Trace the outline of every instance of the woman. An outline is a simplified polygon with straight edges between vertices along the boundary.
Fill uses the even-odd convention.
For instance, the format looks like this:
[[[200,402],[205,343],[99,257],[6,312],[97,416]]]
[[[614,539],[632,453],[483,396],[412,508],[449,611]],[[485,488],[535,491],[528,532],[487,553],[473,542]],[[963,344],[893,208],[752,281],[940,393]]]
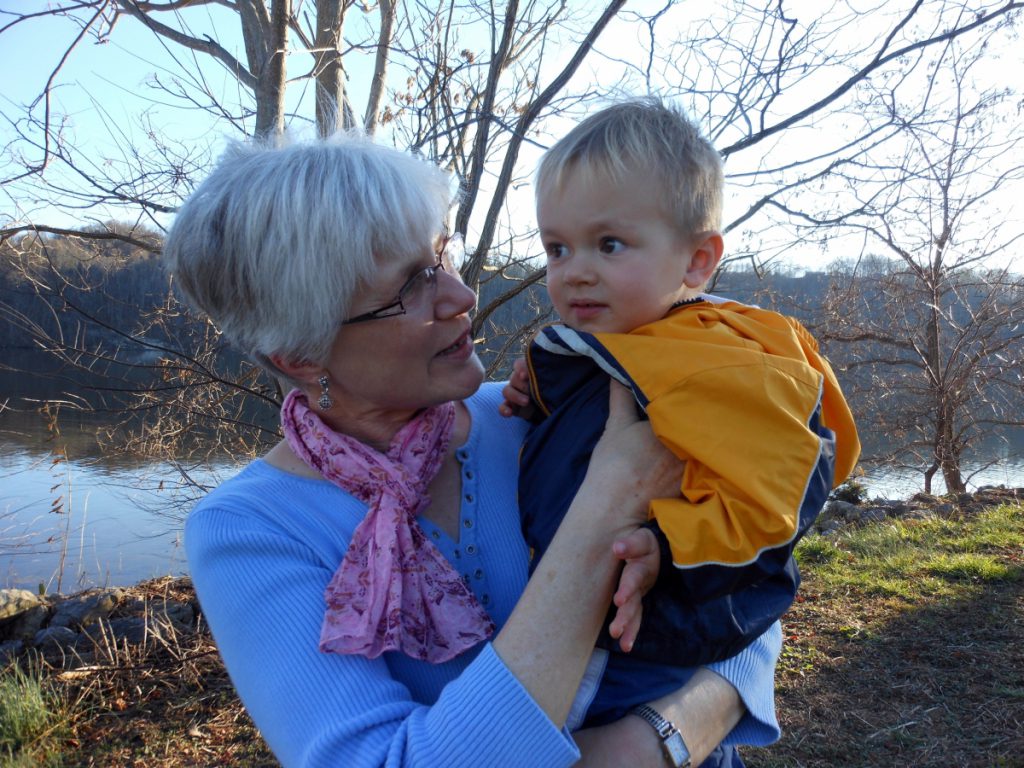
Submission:
[[[523,425],[499,416],[500,386],[486,384],[471,340],[469,315],[476,297],[457,277],[441,227],[452,201],[449,176],[433,165],[354,136],[287,146],[235,146],[180,209],[164,251],[178,286],[236,344],[295,388],[281,409],[285,440],[201,501],[186,523],[186,548],[196,590],[238,694],[284,766],[569,766],[617,764],[664,766],[661,737],[639,716],[570,736],[565,726],[621,566],[611,548],[644,521],[647,498],[678,486],[678,468],[623,402],[613,402],[613,413],[588,475],[549,551],[527,584],[527,558],[515,506],[516,466]],[[735,743],[767,743],[777,737],[770,686],[780,636],[776,627],[739,656],[696,674],[683,689],[652,705],[677,725],[696,765],[727,735]],[[432,599],[402,603],[410,573],[426,574],[414,588],[438,591],[437,605],[456,605],[466,629],[431,615]],[[727,748],[715,764],[733,764]]]

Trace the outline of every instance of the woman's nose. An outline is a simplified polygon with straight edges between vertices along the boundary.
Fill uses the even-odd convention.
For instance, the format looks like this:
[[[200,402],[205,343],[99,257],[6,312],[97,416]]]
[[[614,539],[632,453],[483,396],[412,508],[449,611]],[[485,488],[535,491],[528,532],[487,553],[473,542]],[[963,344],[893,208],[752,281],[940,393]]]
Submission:
[[[437,294],[435,300],[435,314],[439,317],[447,317],[456,316],[468,312],[476,306],[477,294],[463,282],[457,272],[451,273],[442,270],[438,272]]]

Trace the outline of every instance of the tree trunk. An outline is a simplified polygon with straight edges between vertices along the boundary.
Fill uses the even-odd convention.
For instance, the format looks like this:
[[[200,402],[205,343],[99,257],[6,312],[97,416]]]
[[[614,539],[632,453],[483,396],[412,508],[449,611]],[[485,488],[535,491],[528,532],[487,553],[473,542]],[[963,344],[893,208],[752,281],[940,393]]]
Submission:
[[[347,101],[342,53],[343,27],[346,7],[343,0],[316,0],[316,29],[314,63],[316,88],[315,95],[315,116],[319,136],[326,136],[338,129],[349,129],[353,127],[351,111]]]
[[[375,63],[367,105],[363,123],[365,131],[370,135],[374,134],[377,126],[380,107],[385,91],[386,80],[390,50],[396,13],[396,4],[390,0],[380,0],[379,9],[381,22]]]
[[[284,129],[284,102],[286,90],[286,64],[288,23],[291,13],[291,0],[272,0],[271,9],[271,35],[268,55],[261,69],[257,74],[258,82],[256,90],[257,110],[255,135],[262,138],[280,135]]]

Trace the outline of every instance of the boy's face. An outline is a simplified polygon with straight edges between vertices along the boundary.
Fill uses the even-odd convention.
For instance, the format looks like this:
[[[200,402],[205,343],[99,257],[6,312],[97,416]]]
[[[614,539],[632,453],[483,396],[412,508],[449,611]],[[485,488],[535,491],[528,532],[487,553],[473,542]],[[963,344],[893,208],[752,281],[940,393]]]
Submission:
[[[690,258],[688,241],[673,227],[662,207],[658,190],[639,173],[630,174],[615,184],[598,174],[583,173],[571,170],[560,189],[548,184],[538,195],[538,221],[540,234],[547,256],[547,290],[563,322],[575,329],[590,332],[624,333],[663,317],[674,303],[693,294],[685,284]]]

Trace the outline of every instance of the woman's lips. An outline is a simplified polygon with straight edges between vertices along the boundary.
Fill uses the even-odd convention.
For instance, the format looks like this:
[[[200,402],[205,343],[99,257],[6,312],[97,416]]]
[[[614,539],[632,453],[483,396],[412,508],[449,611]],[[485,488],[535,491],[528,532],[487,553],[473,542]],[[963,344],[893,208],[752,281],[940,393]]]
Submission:
[[[451,345],[441,350],[437,355],[452,359],[467,359],[473,354],[474,348],[470,336],[470,332],[466,331]]]

